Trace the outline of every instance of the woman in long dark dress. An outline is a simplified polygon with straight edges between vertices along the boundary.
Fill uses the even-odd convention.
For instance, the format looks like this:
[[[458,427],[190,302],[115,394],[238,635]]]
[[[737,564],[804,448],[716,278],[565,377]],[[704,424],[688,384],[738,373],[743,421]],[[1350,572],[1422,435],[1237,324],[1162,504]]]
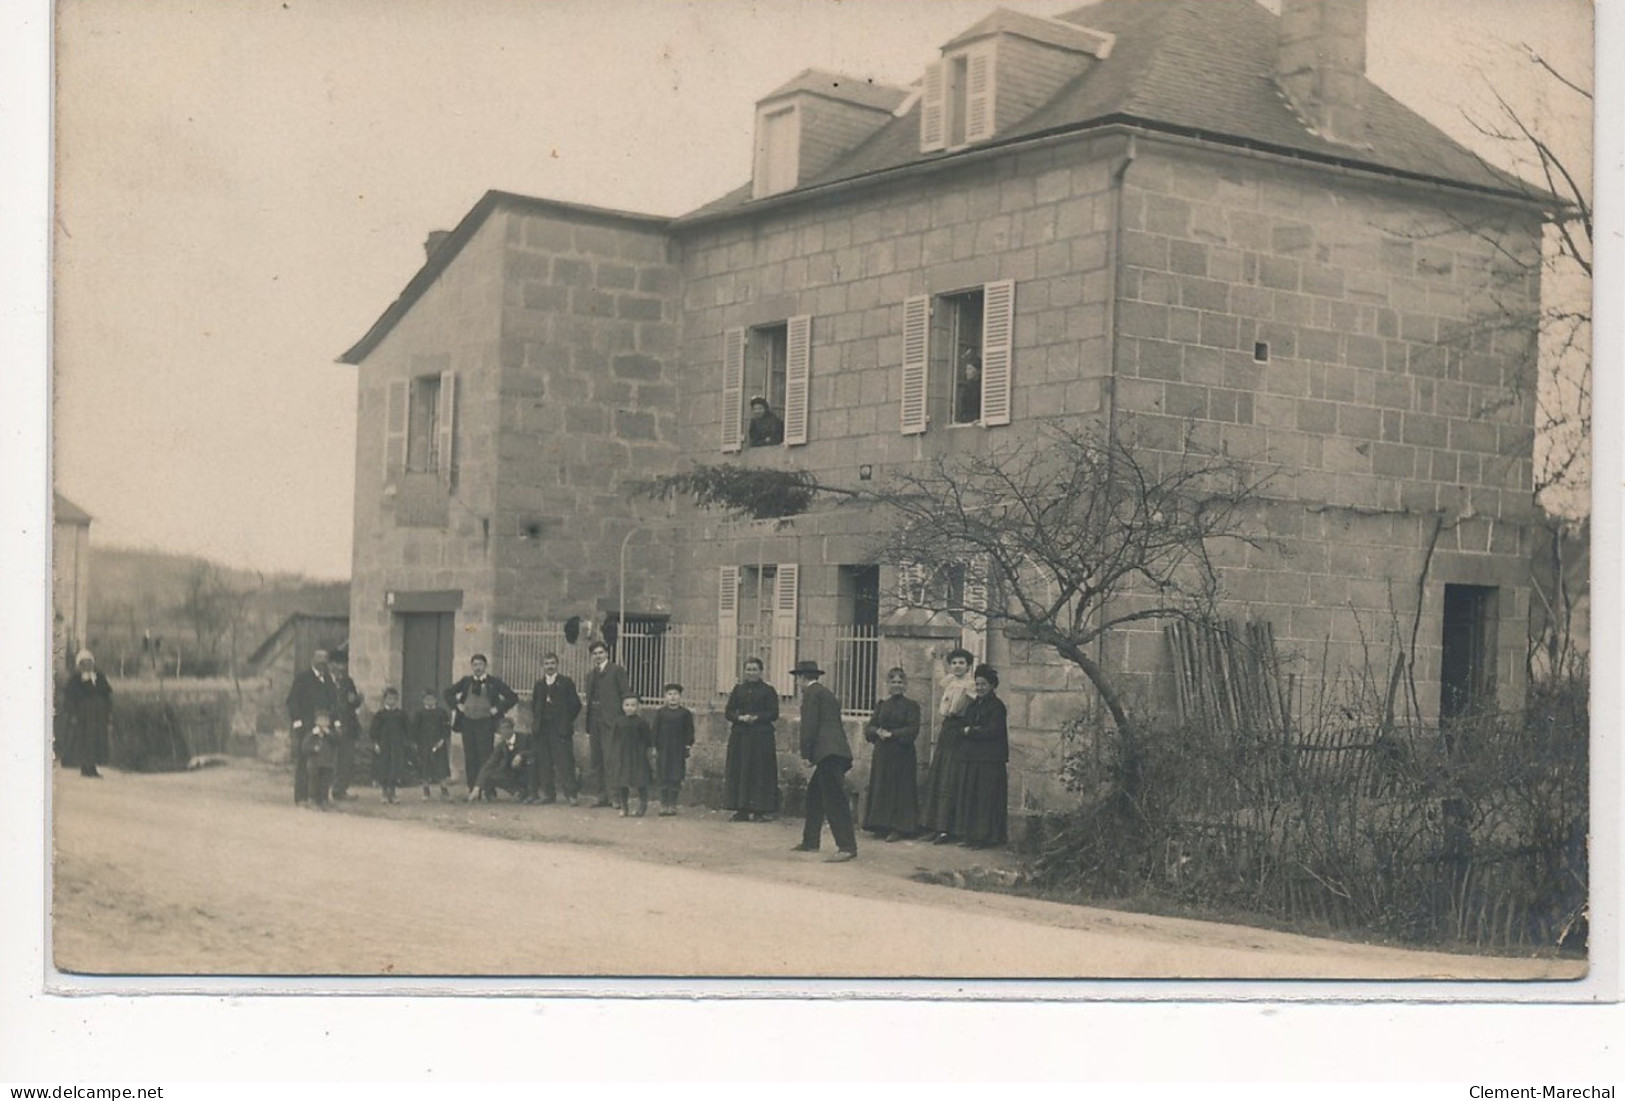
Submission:
[[[763,661],[751,656],[744,664],[744,679],[731,691],[725,709],[725,718],[731,725],[725,761],[724,809],[734,810],[731,821],[763,820],[779,812],[780,798],[774,725],[779,716],[779,699],[777,689],[763,681]]]
[[[865,737],[874,747],[870,762],[870,775],[862,828],[890,841],[899,841],[911,835],[918,829],[919,811],[917,758],[915,744],[921,723],[920,705],[906,696],[906,675],[902,667],[893,667],[886,675],[888,696],[877,703],[864,730]]]
[[[973,657],[966,649],[954,649],[947,656],[948,673],[938,703],[938,729],[928,778],[922,817],[923,825],[933,832],[932,843],[943,844],[953,840],[953,808],[959,785],[958,771],[963,741],[964,715],[973,695],[973,680],[970,673]]]
[[[89,650],[80,650],[76,657],[76,670],[63,689],[63,713],[65,736],[59,753],[63,766],[77,766],[84,777],[100,778],[98,765],[109,760],[112,713],[112,693],[108,680],[95,666],[94,658]]]
[[[974,697],[964,714],[964,737],[953,823],[949,831],[968,847],[985,847],[1004,844],[1008,839],[1008,764],[1009,752],[1006,704],[995,694],[999,679],[996,669],[983,663],[974,672]]]

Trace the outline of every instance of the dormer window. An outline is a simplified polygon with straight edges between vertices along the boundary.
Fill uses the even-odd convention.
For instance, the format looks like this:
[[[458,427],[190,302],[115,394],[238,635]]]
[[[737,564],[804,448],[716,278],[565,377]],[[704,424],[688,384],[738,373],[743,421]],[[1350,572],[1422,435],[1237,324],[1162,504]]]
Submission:
[[[996,86],[994,70],[995,60],[994,43],[989,41],[950,55],[928,67],[922,92],[922,151],[958,148],[993,136],[995,113],[994,94]]]
[[[958,150],[1009,131],[1095,63],[1109,57],[1114,37],[1067,21],[999,9],[942,47],[940,60],[928,66],[920,90],[920,152]]]
[[[781,104],[760,109],[756,128],[757,140],[753,178],[753,198],[760,198],[793,189],[797,185],[799,174],[800,131],[798,107],[794,104]]]
[[[909,98],[905,90],[835,73],[807,70],[757,102],[752,194],[755,200],[792,191],[813,180],[892,119],[894,111]]]

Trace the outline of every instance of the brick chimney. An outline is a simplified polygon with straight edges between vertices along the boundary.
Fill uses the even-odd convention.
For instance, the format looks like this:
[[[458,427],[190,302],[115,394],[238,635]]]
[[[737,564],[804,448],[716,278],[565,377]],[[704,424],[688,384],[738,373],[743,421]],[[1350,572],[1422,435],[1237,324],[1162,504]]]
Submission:
[[[1364,112],[1367,0],[1282,0],[1279,28],[1279,49],[1276,76],[1278,83],[1305,122],[1328,140],[1352,146],[1366,145]]]
[[[424,246],[426,258],[431,258],[445,239],[451,235],[451,231],[445,230],[433,230],[428,233]]]

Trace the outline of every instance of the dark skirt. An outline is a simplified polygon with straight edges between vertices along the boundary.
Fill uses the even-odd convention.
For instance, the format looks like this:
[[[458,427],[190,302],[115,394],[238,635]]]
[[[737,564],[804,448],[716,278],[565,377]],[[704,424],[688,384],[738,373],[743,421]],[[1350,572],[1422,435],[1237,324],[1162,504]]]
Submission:
[[[689,747],[682,735],[670,735],[657,731],[655,738],[656,760],[656,779],[660,787],[676,787],[682,783],[686,774],[686,763],[689,752]]]
[[[451,775],[448,740],[437,735],[429,738],[420,737],[416,739],[414,751],[418,782],[424,785],[447,782]],[[438,740],[438,748],[434,748]]]
[[[1008,839],[1008,785],[1007,762],[966,762],[959,765],[959,780],[954,805],[952,823],[947,831],[962,841],[978,844],[1005,844]]]
[[[725,785],[723,805],[725,809],[763,814],[777,814],[780,808],[777,753],[773,730],[742,731],[736,728],[730,735],[726,755],[724,775]]]
[[[410,766],[407,737],[387,737],[377,745],[377,753],[373,763],[373,777],[382,788],[392,789],[412,783],[416,775]]]
[[[864,829],[893,831],[911,833],[918,829],[920,816],[916,749],[913,744],[893,741],[882,741],[875,744],[870,764],[870,777],[862,825]]]
[[[925,827],[940,832],[953,832],[954,807],[959,787],[959,773],[963,750],[963,737],[957,728],[945,725],[934,749],[927,784],[921,820]]]
[[[641,739],[612,730],[604,743],[604,754],[607,785],[612,791],[620,788],[637,789],[647,789],[651,784],[651,774],[647,747]]]

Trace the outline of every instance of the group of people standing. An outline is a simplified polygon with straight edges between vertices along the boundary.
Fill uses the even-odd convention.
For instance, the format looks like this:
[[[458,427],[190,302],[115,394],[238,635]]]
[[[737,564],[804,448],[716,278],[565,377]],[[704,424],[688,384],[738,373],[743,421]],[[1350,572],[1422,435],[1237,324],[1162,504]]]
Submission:
[[[623,815],[646,814],[650,786],[658,786],[663,814],[674,814],[695,730],[692,713],[682,704],[682,685],[667,684],[652,723],[644,717],[625,668],[611,661],[606,644],[595,641],[590,648],[593,664],[581,693],[571,678],[561,673],[558,655],[547,654],[532,692],[530,730],[518,732],[510,713],[521,701],[516,691],[490,672],[485,654],[471,657],[471,672],[445,690],[444,701],[432,690],[426,691],[420,708],[407,717],[396,689],[387,687],[368,730],[374,773],[386,801],[395,802],[400,788],[419,783],[427,800],[437,784],[443,799],[450,799],[450,741],[453,733],[461,739],[468,800],[490,800],[501,789],[527,805],[556,803],[561,792],[568,805],[577,805],[581,790],[574,749],[575,723],[585,713],[590,770],[599,788],[595,807],[616,807]],[[287,700],[293,743],[296,803],[326,806],[330,798],[348,798],[340,777],[345,776],[362,696],[342,670],[335,674],[328,651],[318,650],[310,667],[296,675]]]
[[[922,802],[918,785],[919,772],[916,743],[923,719],[920,705],[907,697],[906,673],[898,667],[887,671],[887,696],[877,703],[863,732],[874,746],[863,828],[888,841],[899,841],[925,830],[933,844],[957,842],[973,847],[1003,845],[1008,839],[1008,723],[1006,706],[996,693],[1000,678],[993,666],[981,664],[972,669],[973,655],[959,648],[947,655],[948,671],[938,701],[938,731]]]
[[[694,714],[683,704],[681,684],[668,683],[651,719],[645,716],[626,669],[612,660],[605,642],[590,644],[592,664],[581,690],[561,669],[557,654],[546,654],[531,694],[529,732],[519,732],[510,714],[521,703],[516,691],[489,672],[485,655],[473,655],[470,673],[444,691],[448,713],[432,690],[409,718],[395,689],[387,688],[369,729],[377,778],[386,800],[394,803],[399,788],[419,783],[427,800],[435,784],[448,800],[450,735],[460,735],[468,800],[490,799],[503,790],[525,804],[578,803],[582,788],[574,750],[575,720],[585,715],[589,773],[597,787],[594,807],[614,807],[625,817],[646,814],[651,787],[657,789],[663,815],[675,814],[695,733]],[[947,672],[937,703],[938,732],[922,799],[916,742],[923,726],[921,705],[908,697],[905,670],[892,667],[862,734],[873,747],[862,829],[890,843],[924,834],[934,843],[986,847],[1008,840],[1008,724],[997,671],[958,648],[947,655]],[[295,755],[295,802],[325,806],[329,798],[347,798],[341,774],[358,725],[360,694],[342,669],[333,670],[326,652],[318,651],[311,667],[296,676],[288,700]],[[808,783],[803,838],[796,851],[817,851],[827,821],[838,849],[830,860],[851,860],[857,853],[856,832],[844,778],[854,762],[836,695],[822,683],[823,669],[804,659],[790,671],[801,682],[800,751],[813,771]],[[781,713],[778,690],[764,680],[764,663],[754,655],[744,662],[743,677],[730,693],[723,712],[730,729],[725,759],[723,805],[734,822],[768,821],[779,814],[781,802],[775,729]]]
[[[891,843],[926,833],[935,844],[957,842],[973,847],[1000,845],[1008,841],[1008,726],[1006,705],[996,694],[1000,676],[990,664],[976,665],[970,652],[957,648],[947,655],[947,673],[938,704],[938,732],[922,804],[916,743],[923,725],[921,705],[907,696],[907,672],[896,666],[886,673],[887,695],[876,702],[862,733],[873,747],[862,829]],[[724,770],[724,809],[733,810],[732,821],[763,821],[777,814],[780,805],[774,726],[780,716],[777,690],[763,681],[764,664],[754,656],[745,661],[743,678],[730,694],[723,714],[731,725]],[[792,671],[802,682],[801,746],[803,758],[815,768],[808,786],[804,838],[797,851],[817,850],[823,821],[828,820],[842,860],[856,853],[856,841],[842,779],[854,759],[844,733],[839,700],[819,680],[824,675],[815,662],[802,661]]]

